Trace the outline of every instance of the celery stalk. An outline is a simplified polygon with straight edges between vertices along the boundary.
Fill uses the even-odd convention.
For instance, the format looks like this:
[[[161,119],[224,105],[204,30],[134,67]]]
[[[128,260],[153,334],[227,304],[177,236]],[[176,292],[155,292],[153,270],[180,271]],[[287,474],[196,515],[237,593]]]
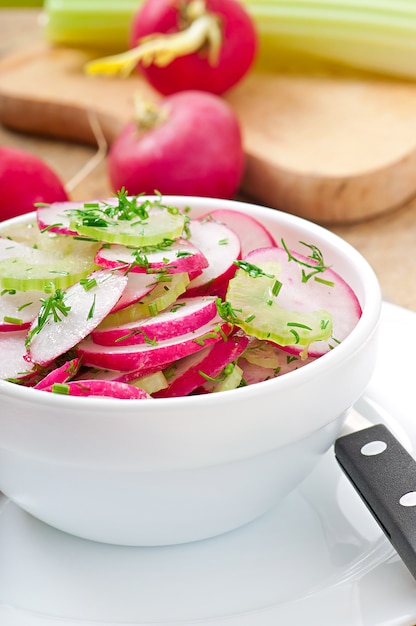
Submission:
[[[286,66],[286,59],[295,54],[311,59],[315,58],[368,71],[382,73],[409,79],[416,79],[416,2],[412,0],[241,0],[255,21],[260,37],[260,48],[257,66],[263,69],[278,70]],[[108,54],[125,50],[128,46],[128,34],[131,17],[140,5],[140,0],[44,0],[45,36],[50,43],[87,48]]]

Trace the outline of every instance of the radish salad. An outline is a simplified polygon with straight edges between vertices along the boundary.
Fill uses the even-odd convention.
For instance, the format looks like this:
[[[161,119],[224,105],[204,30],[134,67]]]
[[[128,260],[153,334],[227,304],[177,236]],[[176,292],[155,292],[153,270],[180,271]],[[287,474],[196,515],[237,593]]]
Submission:
[[[319,248],[312,242],[300,242],[297,250],[289,249],[283,237],[279,242],[259,221],[243,212],[221,208],[193,219],[191,207],[183,210],[165,203],[162,196],[130,196],[124,188],[111,199],[83,203],[67,201],[38,206],[34,220],[4,226],[0,238],[0,378],[47,392],[69,395],[139,399],[162,398],[219,392],[267,380],[304,366],[333,349],[349,335],[361,316],[361,306],[352,288],[326,262]]]

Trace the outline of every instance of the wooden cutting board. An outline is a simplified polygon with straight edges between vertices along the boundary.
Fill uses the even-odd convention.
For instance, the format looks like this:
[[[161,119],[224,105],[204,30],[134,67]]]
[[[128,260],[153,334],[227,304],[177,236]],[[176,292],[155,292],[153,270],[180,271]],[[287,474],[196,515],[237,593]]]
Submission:
[[[247,166],[241,190],[244,195],[259,203],[293,213],[324,224],[350,223],[373,217],[403,204],[416,193],[416,84],[373,78],[286,73],[272,74],[253,73],[226,96],[240,119],[247,158]],[[85,76],[82,70],[89,54],[79,50],[50,47],[43,44],[0,60],[0,120],[5,126],[18,131],[86,143],[95,143],[96,139],[92,129],[97,122],[109,145],[125,123],[133,116],[133,96],[137,90],[156,100],[158,95],[135,74],[127,79]]]

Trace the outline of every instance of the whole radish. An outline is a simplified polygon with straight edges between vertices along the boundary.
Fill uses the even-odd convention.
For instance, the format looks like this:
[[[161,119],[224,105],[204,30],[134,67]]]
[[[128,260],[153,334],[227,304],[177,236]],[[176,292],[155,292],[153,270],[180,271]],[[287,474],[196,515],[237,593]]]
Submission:
[[[2,145],[0,149],[0,220],[8,219],[27,212],[33,211],[36,203],[51,203],[57,201],[67,201],[68,197],[63,184],[57,174],[41,159],[35,155],[24,150]]]
[[[252,18],[238,0],[145,0],[134,15],[131,23],[130,50],[123,54],[92,62],[86,66],[89,73],[128,74],[136,67],[156,90],[165,95],[188,89],[200,89],[217,94],[226,92],[244,77],[253,64],[257,49],[257,33]]]
[[[144,193],[152,194],[156,190],[162,194],[230,198],[236,193],[242,177],[245,160],[239,123],[230,106],[219,96],[199,91],[185,91],[166,97],[157,105],[145,110],[137,120],[128,124],[114,141],[108,155],[108,169],[111,186],[114,191],[124,187],[133,195]]]

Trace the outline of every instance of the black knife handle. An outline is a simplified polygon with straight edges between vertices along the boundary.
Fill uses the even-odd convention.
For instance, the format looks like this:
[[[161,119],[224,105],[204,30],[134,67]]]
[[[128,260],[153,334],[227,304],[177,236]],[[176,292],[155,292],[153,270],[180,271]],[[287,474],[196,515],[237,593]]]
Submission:
[[[338,438],[335,443],[335,455],[339,464],[412,574],[416,579],[416,461],[382,423]],[[378,449],[384,447],[384,451],[370,454],[372,448]]]

